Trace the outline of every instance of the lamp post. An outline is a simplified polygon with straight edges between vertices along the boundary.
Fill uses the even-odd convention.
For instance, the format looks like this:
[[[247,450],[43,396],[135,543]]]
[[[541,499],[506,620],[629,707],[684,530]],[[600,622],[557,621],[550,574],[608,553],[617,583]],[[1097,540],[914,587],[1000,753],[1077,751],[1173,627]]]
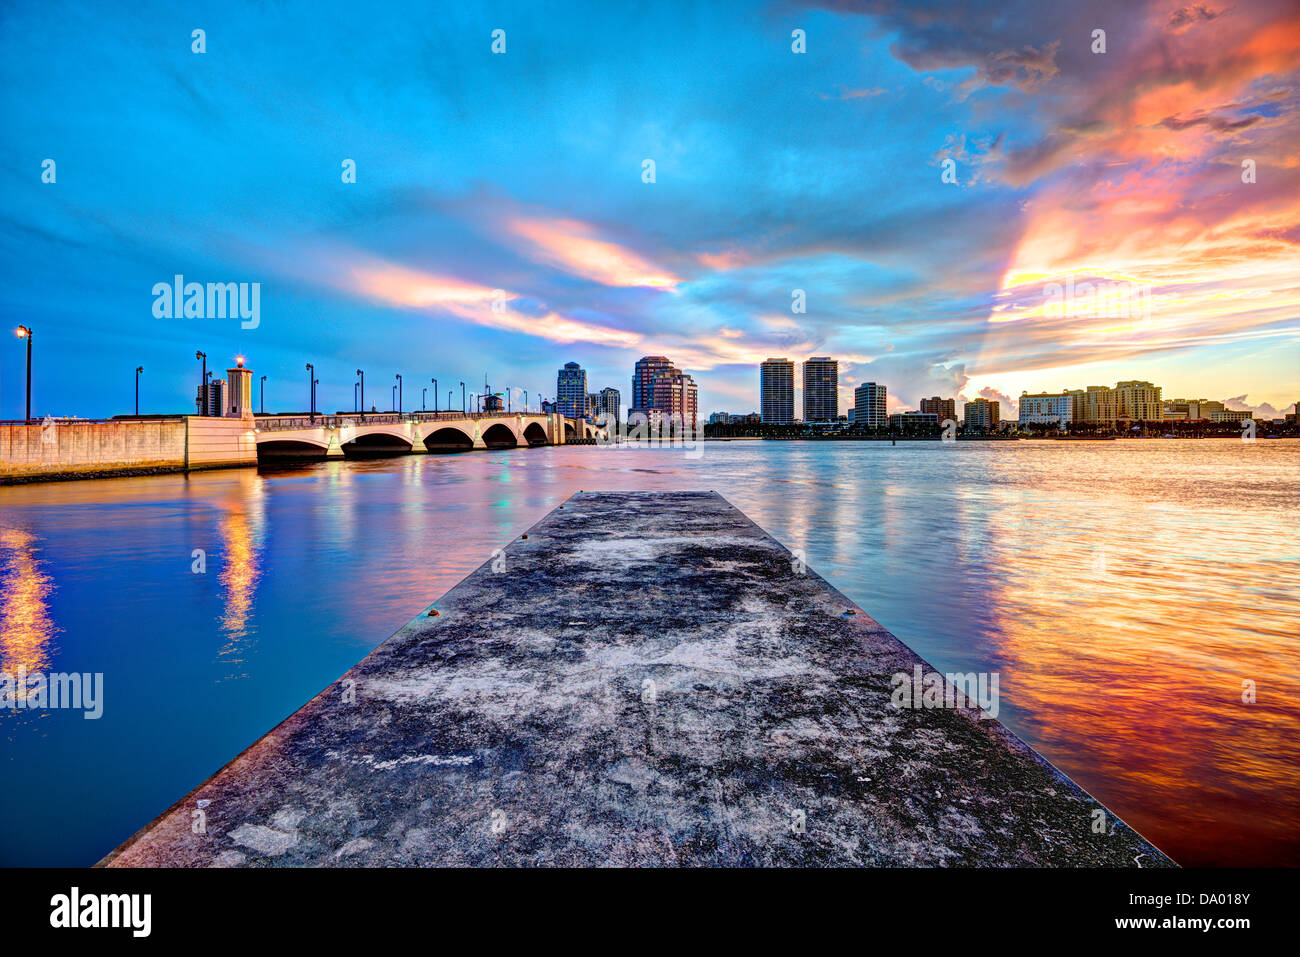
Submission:
[[[507,407],[507,412],[508,414],[512,412],[512,399],[513,387],[506,387]]]
[[[306,369],[309,373],[309,411],[310,421],[314,423],[315,401],[315,386],[316,380],[314,377],[314,365],[310,363],[306,363]]]
[[[430,378],[433,385],[435,394],[434,398],[435,404],[434,412],[436,413],[438,410],[437,400],[438,396],[438,384],[436,378]]]
[[[144,371],[142,366],[137,366],[135,370],[135,415],[139,417],[139,376]]]
[[[199,411],[199,415],[207,415],[208,399],[206,392],[207,386],[206,357],[206,353],[197,350],[194,356],[202,362],[201,381]]]
[[[395,377],[397,381],[397,410],[400,416],[402,412],[402,378],[401,374],[396,374]]]
[[[267,375],[262,375],[260,379],[260,410],[262,414],[265,414],[264,401],[264,395],[265,383],[268,377]]]
[[[423,387],[422,390],[421,413],[422,412],[426,411],[427,401],[427,387]]]
[[[358,402],[358,397],[357,393],[358,387],[358,383],[354,382],[354,413],[357,412],[359,407]]]
[[[449,390],[448,395],[448,410],[449,412],[452,403],[453,395],[453,390]]]
[[[466,406],[465,389],[465,383],[461,380],[460,385],[462,389],[462,413],[466,414],[467,410]]]
[[[396,407],[397,397],[397,386],[393,384],[392,389],[392,397],[390,401],[390,405],[393,409]]]
[[[18,338],[26,339],[26,398],[25,421],[31,421],[32,338],[33,333],[30,327],[19,325],[15,331]]]
[[[364,418],[364,373],[362,369],[357,369],[356,374],[360,379],[359,383],[360,399],[360,415],[363,420]]]
[[[527,413],[529,412],[529,407],[528,390],[521,390],[524,398],[524,412]]]

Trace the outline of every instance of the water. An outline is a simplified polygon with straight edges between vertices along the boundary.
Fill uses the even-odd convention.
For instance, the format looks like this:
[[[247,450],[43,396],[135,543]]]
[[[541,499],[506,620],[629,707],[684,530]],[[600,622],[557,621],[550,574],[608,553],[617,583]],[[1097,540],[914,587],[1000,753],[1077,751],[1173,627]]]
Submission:
[[[1003,722],[1184,865],[1300,864],[1300,441],[1174,441],[963,443],[708,442],[697,459],[678,449],[551,448],[324,464],[279,473],[248,470],[0,488],[0,670],[103,672],[104,716],[90,721],[73,711],[0,711],[0,864],[85,865],[112,849],[329,683],[503,544],[578,489],[717,489],[787,545],[806,549],[809,563],[942,671],[998,671]],[[1257,703],[1243,703],[1243,681],[1255,682]],[[194,550],[202,548],[207,571],[196,575]]]

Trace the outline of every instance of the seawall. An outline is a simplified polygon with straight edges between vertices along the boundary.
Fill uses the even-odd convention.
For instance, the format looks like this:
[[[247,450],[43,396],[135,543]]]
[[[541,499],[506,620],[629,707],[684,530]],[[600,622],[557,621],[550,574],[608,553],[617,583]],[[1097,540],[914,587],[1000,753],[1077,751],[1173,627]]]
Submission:
[[[0,484],[188,471],[211,468],[256,466],[257,457],[253,418],[184,416],[180,415],[102,420],[52,420],[0,424]]]

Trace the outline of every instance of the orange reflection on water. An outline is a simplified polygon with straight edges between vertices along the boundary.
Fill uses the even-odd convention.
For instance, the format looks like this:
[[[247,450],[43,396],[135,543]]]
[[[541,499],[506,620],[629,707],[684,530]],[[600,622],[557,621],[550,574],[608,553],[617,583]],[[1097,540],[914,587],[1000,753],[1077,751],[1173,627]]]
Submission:
[[[224,544],[224,553],[219,580],[224,592],[224,606],[219,625],[227,641],[218,653],[218,657],[232,665],[243,665],[247,654],[249,634],[248,622],[260,573],[256,525],[260,525],[260,514],[252,520],[243,504],[230,504],[220,526],[220,534]]]
[[[24,668],[29,673],[49,671],[51,647],[56,628],[50,614],[49,597],[53,589],[52,579],[42,571],[35,553],[36,537],[25,531],[14,528],[0,528],[0,672],[13,677]],[[20,685],[15,688],[16,697],[25,700],[28,693],[27,687]]]
[[[1039,748],[1067,773],[1180,862],[1214,866],[1268,858],[1269,849],[1294,844],[1293,824],[1300,816],[1295,789],[1282,787],[1300,765],[1300,743],[1290,731],[1300,724],[1300,677],[1294,652],[1300,612],[1277,597],[1295,585],[1295,569],[1264,557],[1278,525],[1249,515],[1225,516],[1219,537],[1191,541],[1175,514],[1158,523],[1133,520],[1134,488],[1121,487],[1092,501],[1086,518],[1076,504],[1035,503],[1032,526],[1008,522],[995,546],[1004,572],[995,581],[993,632],[1004,697]],[[1275,801],[1266,814],[1257,813],[1262,793]],[[1256,689],[1257,702],[1242,701],[1247,682]],[[1063,535],[1044,536],[1042,527],[1055,524]],[[1165,503],[1166,513],[1189,506]],[[1202,511],[1201,526],[1214,526]]]

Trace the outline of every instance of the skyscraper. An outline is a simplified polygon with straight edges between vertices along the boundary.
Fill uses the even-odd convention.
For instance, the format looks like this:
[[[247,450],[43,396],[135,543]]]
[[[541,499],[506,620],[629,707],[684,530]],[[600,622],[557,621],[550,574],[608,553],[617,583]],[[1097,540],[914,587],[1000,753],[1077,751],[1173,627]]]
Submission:
[[[640,415],[654,427],[660,428],[664,416],[673,416],[692,432],[697,431],[697,387],[692,377],[682,372],[664,356],[645,356],[635,364],[632,385],[632,405],[630,411],[631,416]]]
[[[764,424],[791,424],[794,420],[794,363],[786,358],[769,358],[760,365],[760,401],[761,419]]]
[[[604,417],[605,421],[611,423],[616,423],[620,420],[621,392],[613,387],[606,387],[597,394],[596,414],[598,418]]]
[[[586,372],[576,362],[567,362],[557,375],[556,400],[558,413],[573,418],[580,418],[586,415],[587,409]]]
[[[884,427],[887,423],[887,389],[885,385],[867,381],[854,390],[855,408],[855,425],[861,425],[870,428]]]
[[[834,422],[838,415],[838,362],[830,357],[810,357],[803,365],[803,419],[804,423],[815,422]]]

